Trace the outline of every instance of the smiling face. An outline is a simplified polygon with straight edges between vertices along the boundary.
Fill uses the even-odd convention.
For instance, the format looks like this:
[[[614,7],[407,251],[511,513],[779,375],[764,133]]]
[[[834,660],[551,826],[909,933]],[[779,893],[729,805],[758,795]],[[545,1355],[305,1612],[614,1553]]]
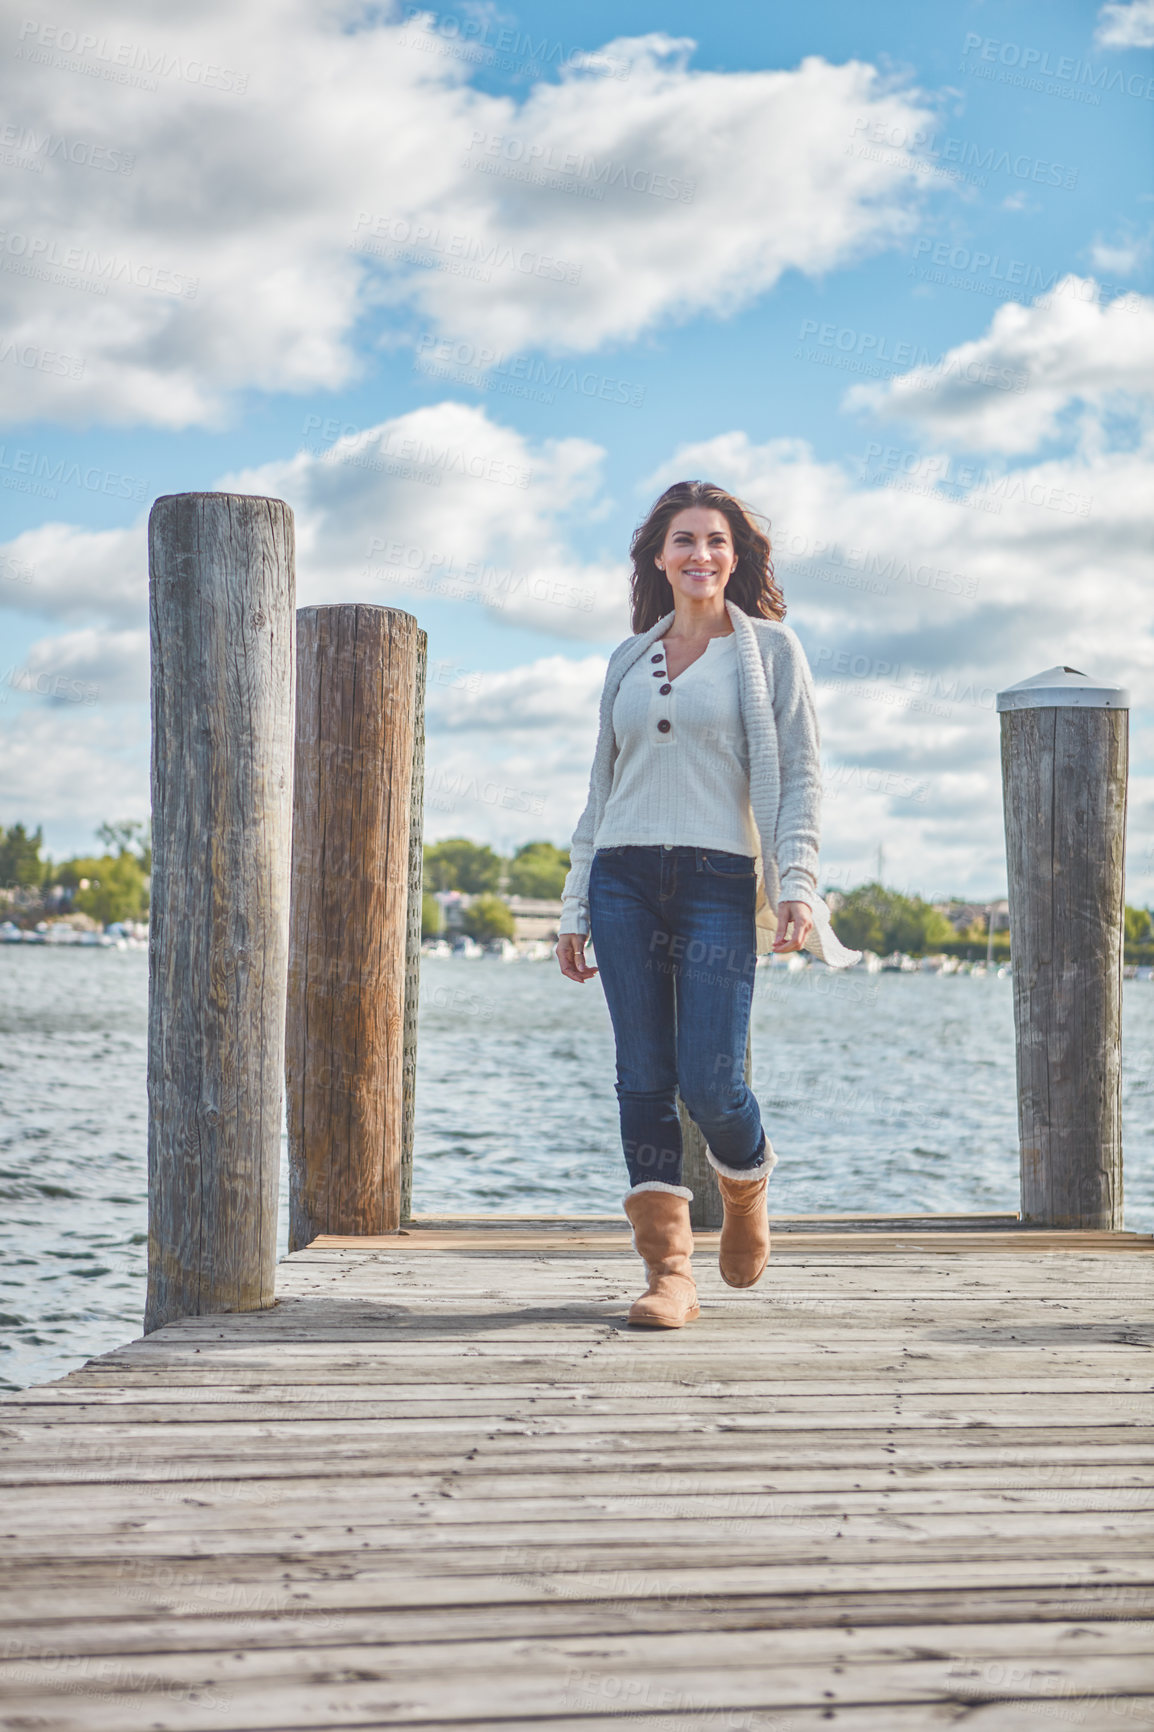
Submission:
[[[676,597],[692,601],[706,601],[721,597],[737,560],[728,520],[720,510],[694,507],[680,512],[670,520],[663,546],[654,562],[665,573]]]

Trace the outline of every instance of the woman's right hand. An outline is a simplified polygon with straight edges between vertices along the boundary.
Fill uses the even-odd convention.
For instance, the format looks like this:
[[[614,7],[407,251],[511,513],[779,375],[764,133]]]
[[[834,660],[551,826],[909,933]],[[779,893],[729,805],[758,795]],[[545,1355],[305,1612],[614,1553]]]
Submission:
[[[586,936],[578,933],[565,933],[560,935],[555,951],[561,971],[566,977],[582,983],[596,975],[599,970],[586,964],[584,949],[587,940]]]

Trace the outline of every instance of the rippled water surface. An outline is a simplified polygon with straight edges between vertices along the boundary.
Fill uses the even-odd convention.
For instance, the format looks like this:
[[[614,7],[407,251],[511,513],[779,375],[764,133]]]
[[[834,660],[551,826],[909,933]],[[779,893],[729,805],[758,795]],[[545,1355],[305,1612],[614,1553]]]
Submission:
[[[140,1332],[145,1283],[147,952],[0,946],[0,1389],[47,1381]],[[1011,981],[1007,978],[832,974],[817,968],[802,974],[758,970],[753,1025],[754,1086],[779,1162],[770,1185],[774,1213],[1015,1210],[1018,1192]],[[418,1212],[619,1212],[625,1181],[617,1134],[612,1032],[598,980],[580,986],[562,979],[554,963],[425,958],[422,966],[413,1208]],[[1124,992],[1124,1135],[1128,1227],[1154,1230],[1154,1134],[1148,1061],[1154,1024],[1154,982],[1132,982]],[[286,1185],[282,1168],[281,1250],[287,1246]]]

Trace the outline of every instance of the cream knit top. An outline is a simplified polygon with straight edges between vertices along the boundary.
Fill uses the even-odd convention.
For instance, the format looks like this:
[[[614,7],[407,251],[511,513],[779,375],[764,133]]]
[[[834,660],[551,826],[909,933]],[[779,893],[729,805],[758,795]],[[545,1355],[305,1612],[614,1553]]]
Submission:
[[[759,840],[750,804],[748,751],[739,709],[735,633],[711,638],[704,652],[671,681],[661,640],[624,675],[613,705],[612,718],[617,751],[612,789],[594,838],[594,847],[640,844],[694,845],[756,856]]]
[[[559,931],[589,935],[588,886],[590,867],[596,846],[683,843],[754,854],[757,878],[756,919],[759,955],[771,949],[779,900],[799,900],[810,906],[814,924],[802,947],[835,969],[853,965],[862,954],[842,945],[831,928],[829,908],[817,892],[821,781],[820,740],[812,676],[797,635],[781,621],[751,617],[727,598],[725,604],[733,634],[711,640],[702,656],[669,682],[660,640],[675,621],[672,610],[645,631],[621,642],[610,657],[600,702],[598,732],[587,803],[571,839],[571,866],[563,890]]]

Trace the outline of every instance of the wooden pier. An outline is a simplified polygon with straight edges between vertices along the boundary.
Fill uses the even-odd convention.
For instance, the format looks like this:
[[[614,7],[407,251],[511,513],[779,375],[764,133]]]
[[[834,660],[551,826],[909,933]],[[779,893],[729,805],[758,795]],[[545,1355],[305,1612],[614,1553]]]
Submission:
[[[181,1732],[412,1726],[589,1732],[624,1722],[639,1732],[899,1732],[964,1725],[966,1732],[1154,1727],[1154,1459],[1150,1237],[1021,1229],[1009,1218],[911,1219],[783,1222],[763,1284],[735,1294],[717,1276],[714,1233],[697,1235],[702,1319],[678,1333],[633,1332],[622,1321],[641,1269],[618,1220],[425,1221],[396,1236],[319,1240],[280,1263],[273,1309],[181,1319],[0,1406],[4,1500],[0,1727],[43,1732]]]
[[[1008,821],[1023,1215],[779,1220],[769,1272],[753,1291],[732,1292],[716,1273],[716,1232],[698,1232],[699,1322],[669,1334],[630,1330],[623,1320],[643,1276],[620,1219],[406,1220],[411,1170],[420,921],[424,636],[410,616],[362,606],[303,611],[296,654],[292,515],[282,501],[220,493],[162,498],[150,518],[154,851],[149,1063],[150,1284],[144,1337],[0,1405],[2,1732],[285,1732],[382,1727],[664,1732],[888,1732],[1154,1728],[1153,1238],[1123,1232],[1119,1038],[1127,694],[1062,666],[999,694]],[[276,1190],[287,1018],[292,1256],[275,1265]],[[714,1212],[697,1148],[698,1209]]]

